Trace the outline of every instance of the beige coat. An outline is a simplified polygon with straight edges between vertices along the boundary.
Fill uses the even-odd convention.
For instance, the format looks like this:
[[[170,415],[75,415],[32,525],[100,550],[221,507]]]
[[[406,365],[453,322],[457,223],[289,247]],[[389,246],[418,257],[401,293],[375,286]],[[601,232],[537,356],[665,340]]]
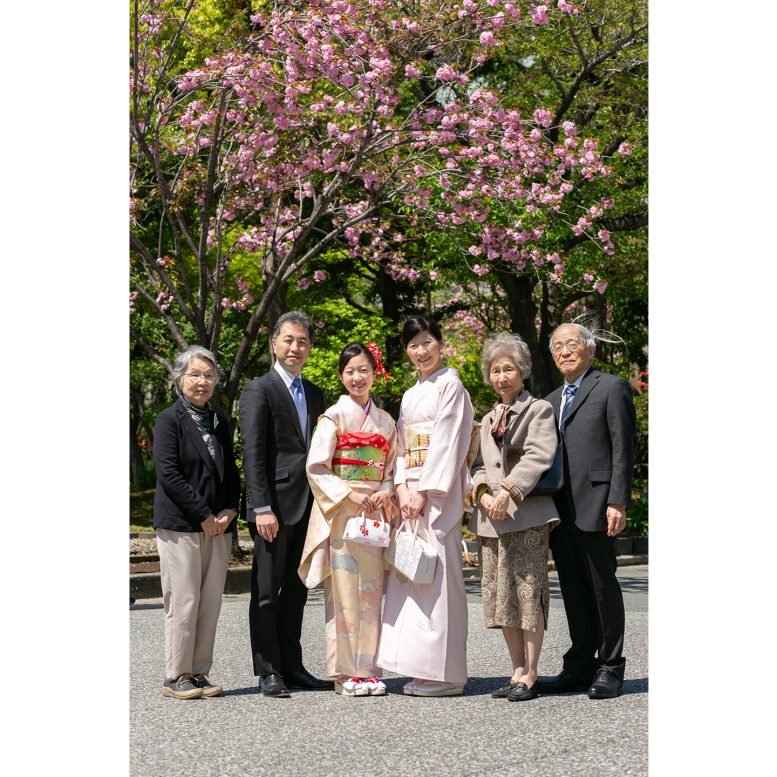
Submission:
[[[503,521],[492,521],[482,507],[476,504],[468,529],[481,536],[492,537],[548,523],[556,524],[560,521],[552,496],[527,496],[553,461],[557,445],[556,424],[552,406],[545,400],[534,398],[524,389],[514,400],[508,412],[507,429],[500,445],[492,438],[491,429],[494,418],[493,409],[483,417],[480,433],[480,448],[472,469],[475,488],[485,482],[494,496],[504,487],[512,496],[508,503],[507,518]]]

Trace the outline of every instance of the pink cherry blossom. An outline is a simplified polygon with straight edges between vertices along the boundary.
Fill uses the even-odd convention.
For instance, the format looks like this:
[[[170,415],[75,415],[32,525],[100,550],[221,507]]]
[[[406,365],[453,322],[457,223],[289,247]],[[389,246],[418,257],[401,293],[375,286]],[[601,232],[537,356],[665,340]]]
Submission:
[[[386,1],[312,0],[308,3],[266,3],[244,39],[195,63],[187,73],[164,70],[177,60],[149,39],[176,23],[172,15],[159,22],[162,6],[154,1],[139,29],[138,62],[133,61],[133,161],[132,284],[145,306],[182,320],[222,322],[222,312],[245,313],[240,322],[255,334],[267,299],[255,304],[248,280],[270,273],[303,291],[327,278],[326,271],[310,267],[322,255],[333,250],[406,282],[441,281],[439,271],[428,269],[404,235],[426,229],[453,232],[476,276],[486,275],[495,261],[517,273],[530,271],[553,283],[578,283],[565,268],[567,257],[541,245],[546,225],[573,222],[572,233],[592,238],[605,254],[615,251],[608,232],[592,225],[611,204],[584,202],[573,217],[561,208],[581,183],[609,175],[595,142],[566,121],[556,142],[541,130],[552,126],[552,112],[540,107],[523,119],[495,87],[466,88],[475,65],[488,62],[505,34],[512,34],[522,16],[515,4],[501,0],[462,0],[458,6],[426,0],[397,8]],[[168,226],[171,257],[157,258],[152,226],[164,192],[168,202],[186,203]],[[186,266],[205,268],[209,296],[199,309],[178,310],[196,295],[175,270]],[[576,13],[570,0],[531,7],[524,26],[548,24],[552,15]],[[415,98],[414,83],[424,72],[437,78],[437,95]],[[377,202],[405,204],[395,219],[372,209]],[[143,158],[152,132],[159,132],[159,158]],[[156,90],[160,78],[176,80],[178,90]]]
[[[530,9],[530,15],[534,24],[542,26],[548,24],[548,8],[544,4]]]
[[[537,109],[534,113],[533,117],[535,122],[546,128],[550,126],[552,122],[552,115],[549,110],[545,109]]]
[[[443,81],[449,81],[457,78],[458,74],[455,69],[448,65],[444,65],[437,69],[436,74],[435,73],[437,79]]]

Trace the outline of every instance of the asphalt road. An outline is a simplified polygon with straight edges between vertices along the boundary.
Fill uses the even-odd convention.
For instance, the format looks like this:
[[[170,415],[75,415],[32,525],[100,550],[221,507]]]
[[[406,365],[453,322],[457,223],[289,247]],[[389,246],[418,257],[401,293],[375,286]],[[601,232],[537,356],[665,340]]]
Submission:
[[[469,617],[468,660],[469,681],[463,697],[425,698],[402,696],[401,687],[408,679],[390,675],[385,679],[389,693],[386,697],[344,698],[332,692],[295,692],[290,699],[266,699],[258,693],[250,664],[247,619],[248,594],[225,596],[216,641],[216,661],[210,676],[229,690],[220,698],[183,701],[163,697],[163,614],[160,600],[144,600],[130,608],[130,773],[132,777],[251,777],[255,775],[313,775],[317,777],[363,775],[399,777],[421,775],[518,775],[522,777],[594,775],[598,777],[648,774],[648,620],[647,611],[648,567],[625,567],[619,571],[626,607],[626,693],[618,699],[592,701],[581,693],[543,696],[523,704],[491,699],[490,694],[510,673],[508,654],[500,632],[484,629],[478,580],[467,581]],[[314,590],[309,597],[303,625],[303,653],[307,668],[316,676],[324,677],[323,592]],[[540,674],[549,675],[559,672],[568,637],[556,576],[551,574],[552,609],[540,663]]]

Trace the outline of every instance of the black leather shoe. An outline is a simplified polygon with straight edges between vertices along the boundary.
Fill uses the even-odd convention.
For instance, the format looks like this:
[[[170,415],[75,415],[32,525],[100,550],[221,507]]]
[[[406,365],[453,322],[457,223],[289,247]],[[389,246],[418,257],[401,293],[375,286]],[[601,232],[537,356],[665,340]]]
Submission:
[[[539,694],[536,682],[530,689],[525,683],[519,682],[508,692],[506,697],[508,701],[524,701],[536,698]]]
[[[334,690],[334,681],[330,680],[321,680],[311,675],[308,671],[304,669],[284,674],[283,679],[287,687],[292,690]]]
[[[508,693],[518,684],[508,680],[508,683],[492,692],[491,695],[492,698],[507,698]]]
[[[575,691],[585,691],[589,686],[590,680],[586,679],[582,679],[562,669],[562,672],[556,676],[543,679],[538,679],[533,687],[537,687],[540,692],[547,693],[561,693]]]
[[[278,698],[287,698],[291,696],[290,692],[286,686],[282,677],[277,674],[270,674],[260,677],[259,683],[259,689],[264,696]]]
[[[590,699],[614,698],[623,694],[623,680],[617,671],[606,667],[600,667],[597,671],[596,675],[587,693]],[[620,673],[622,676],[622,669]]]

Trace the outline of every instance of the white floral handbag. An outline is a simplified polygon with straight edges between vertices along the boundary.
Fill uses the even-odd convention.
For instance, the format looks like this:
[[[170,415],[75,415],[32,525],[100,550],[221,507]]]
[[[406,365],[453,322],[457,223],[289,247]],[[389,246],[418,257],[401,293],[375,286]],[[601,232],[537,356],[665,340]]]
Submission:
[[[406,521],[403,521],[400,527],[395,533],[388,547],[384,553],[384,558],[401,574],[412,582],[423,584],[432,583],[437,559],[437,553],[430,543],[418,534],[418,521],[415,522],[415,530],[411,533]]]
[[[348,519],[343,537],[344,540],[380,547],[387,548],[389,544],[390,526],[383,518],[367,518],[363,512],[358,516]]]

